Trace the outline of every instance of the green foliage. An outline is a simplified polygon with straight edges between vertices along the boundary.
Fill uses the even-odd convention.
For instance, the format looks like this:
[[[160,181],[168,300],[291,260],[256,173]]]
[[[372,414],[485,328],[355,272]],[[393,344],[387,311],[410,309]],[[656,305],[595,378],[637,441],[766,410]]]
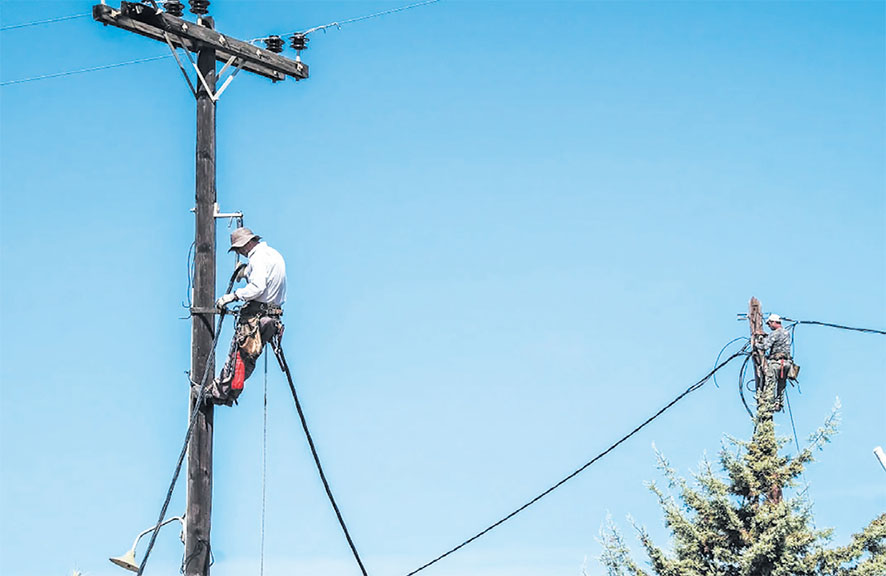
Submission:
[[[831,531],[813,529],[811,512],[804,493],[786,497],[784,493],[795,486],[806,465],[813,461],[814,450],[821,448],[837,430],[836,410],[810,440],[809,446],[794,458],[780,453],[787,440],[776,437],[771,416],[764,414],[758,418],[752,439],[747,442],[729,438],[732,449],[722,448],[718,460],[725,476],[718,475],[706,458],[691,482],[679,476],[659,452],[659,467],[667,481],[667,492],[653,482],[648,486],[658,499],[664,513],[665,523],[672,535],[673,551],[666,551],[654,544],[642,526],[634,525],[649,561],[650,573],[636,565],[618,529],[609,520],[600,535],[604,550],[600,560],[611,576],[886,576],[886,513],[875,519],[845,547],[828,548]],[[669,494],[676,491],[677,499]]]

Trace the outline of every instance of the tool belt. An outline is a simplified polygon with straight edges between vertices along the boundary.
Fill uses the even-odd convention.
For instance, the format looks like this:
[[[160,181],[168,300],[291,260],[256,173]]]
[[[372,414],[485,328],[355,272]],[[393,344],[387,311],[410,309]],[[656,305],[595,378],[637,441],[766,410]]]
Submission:
[[[780,364],[778,372],[778,378],[781,380],[788,380],[797,381],[800,369],[800,366],[794,363],[792,358],[784,355],[779,355],[770,359],[770,362],[777,362]]]
[[[274,304],[252,301],[245,304],[240,310],[240,316],[241,320],[252,317],[261,316],[269,316],[277,318],[281,317],[283,313],[282,307]]]
[[[264,343],[261,336],[262,328],[266,322],[273,322],[278,325],[277,330],[283,325],[280,321],[283,311],[281,307],[274,304],[250,301],[241,308],[236,333],[236,338],[240,351],[250,357],[254,358],[261,354]]]

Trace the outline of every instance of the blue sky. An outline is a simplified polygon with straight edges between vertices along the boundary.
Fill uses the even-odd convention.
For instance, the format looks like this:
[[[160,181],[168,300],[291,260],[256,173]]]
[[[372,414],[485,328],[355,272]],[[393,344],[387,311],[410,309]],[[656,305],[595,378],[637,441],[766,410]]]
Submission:
[[[289,281],[285,347],[328,475],[371,575],[404,574],[500,518],[595,455],[704,375],[725,343],[748,332],[735,318],[756,295],[767,312],[858,326],[886,328],[886,94],[883,2],[801,3],[444,2],[315,34],[303,58],[312,68],[309,81],[277,84],[241,73],[218,104],[218,198],[223,211],[243,210],[250,225],[287,258]],[[190,327],[186,314],[188,249],[193,237],[194,105],[172,58],[139,65],[0,87],[0,249],[2,336],[0,351],[0,573],[11,576],[81,570],[95,576],[121,574],[106,558],[122,553],[159,512],[185,429]],[[718,451],[726,434],[742,438],[751,434],[732,367],[590,469],[505,525],[425,572],[430,576],[560,575],[602,574],[595,537],[608,514],[629,533],[628,514],[666,542],[660,510],[643,483],[659,478],[652,443],[684,474]],[[843,407],[841,432],[807,471],[817,527],[833,527],[839,544],[886,508],[886,476],[870,451],[886,442],[886,350],[883,337],[802,326],[796,332],[802,391],[788,391],[801,441],[824,420],[839,395]],[[272,361],[269,372],[269,436],[265,572],[358,574],[322,492],[282,377]],[[213,518],[214,575],[259,571],[263,373],[258,369],[236,408],[217,410]],[[164,54],[158,43],[83,19],[0,32],[1,82]],[[301,29],[403,5],[395,2],[215,2],[210,7],[221,31],[242,39]],[[91,11],[89,2],[0,1],[2,26]],[[147,573],[176,571],[182,554],[176,529],[162,532]],[[234,260],[219,252],[219,278],[227,277]],[[180,483],[170,511],[184,510],[184,487]],[[787,414],[776,420],[781,434],[792,434]],[[219,223],[218,242],[227,242],[227,223]]]

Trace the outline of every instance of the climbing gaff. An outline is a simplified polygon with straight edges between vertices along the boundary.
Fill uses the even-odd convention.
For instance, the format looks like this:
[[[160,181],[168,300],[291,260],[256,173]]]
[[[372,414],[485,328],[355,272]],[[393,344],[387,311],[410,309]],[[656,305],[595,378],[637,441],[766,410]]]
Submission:
[[[135,557],[135,553],[138,542],[143,536],[157,528],[158,526],[156,525],[148,528],[138,534],[130,550],[121,556],[109,558],[110,562],[120,567],[133,572],[138,572],[139,566],[136,562]],[[179,521],[182,525],[182,532],[181,537],[184,542],[184,517],[177,516],[169,519],[158,525],[161,527],[174,521]]]

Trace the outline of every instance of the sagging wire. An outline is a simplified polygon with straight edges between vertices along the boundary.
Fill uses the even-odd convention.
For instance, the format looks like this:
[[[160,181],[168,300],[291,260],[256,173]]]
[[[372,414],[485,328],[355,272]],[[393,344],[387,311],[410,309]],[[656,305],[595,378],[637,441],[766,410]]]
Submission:
[[[657,412],[582,466],[549,488],[509,514],[473,536],[416,569],[406,574],[406,576],[412,576],[436,563],[501,525],[546,496],[585,470],[649,424],[686,396],[702,387],[717,372],[736,358],[745,354],[750,342],[748,342],[737,352],[716,366],[700,380],[688,388]]]
[[[748,383],[745,382],[745,374],[747,366],[752,357],[749,353],[741,367],[739,373],[739,391],[742,402],[752,421],[755,421],[755,415],[747,403],[744,393],[745,388]]]
[[[426,0],[424,1],[415,3],[366,15],[313,27],[306,30],[289,32],[284,34],[274,34],[262,37],[252,39],[249,43],[254,43],[267,40],[270,38],[288,36],[298,36],[305,37],[313,32],[324,31],[333,27],[339,29],[344,25],[385,15],[408,10],[435,3],[441,0]]]
[[[886,335],[886,331],[877,329],[853,327],[849,326],[825,322],[808,320],[797,320],[785,317],[782,317],[782,320],[795,323],[795,325],[813,325],[827,327],[844,330],[873,334]]]
[[[167,54],[159,56],[130,60],[123,62],[87,68],[69,71],[48,74],[20,79],[0,82],[0,87],[60,77],[115,68],[135,64],[148,62],[170,58],[172,55]]]
[[[739,337],[732,340],[725,345],[723,347],[720,352],[717,356],[714,365],[716,366],[718,365],[723,352],[732,344],[738,341],[743,340],[751,340],[747,337]],[[715,387],[720,388],[716,379],[716,374],[713,375],[713,380]]]
[[[194,253],[196,245],[196,240],[190,244],[187,259],[187,290],[186,297],[187,303],[182,301],[181,305],[189,311],[189,316],[180,319],[186,319],[191,316],[190,311],[192,307],[192,287],[193,277],[195,273],[195,266]]]
[[[87,17],[91,16],[91,13],[82,13],[73,15],[35,21],[0,27],[0,32],[15,29],[59,22]]]
[[[182,448],[180,452],[166,496],[160,512],[158,521],[153,531],[143,558],[137,570],[138,576],[142,576],[164,519],[186,456],[194,427],[202,408],[210,371],[214,364],[211,358],[207,358],[199,385],[196,390],[196,396],[191,407],[188,427],[186,431]],[[218,321],[215,327],[214,334],[210,349],[214,353],[218,344],[227,310],[222,308],[219,313]],[[236,277],[232,274],[225,294],[231,293]],[[193,384],[197,384],[193,380],[193,373],[187,375]],[[210,559],[212,556],[211,547],[209,551]]]
[[[844,325],[812,320],[798,320],[786,317],[787,316],[781,316],[782,321],[787,322],[791,322],[795,324],[809,325],[813,325],[857,332],[882,335],[886,335],[886,330],[867,328],[855,327]],[[737,315],[737,320],[742,321],[747,320],[747,314],[742,313]]]

